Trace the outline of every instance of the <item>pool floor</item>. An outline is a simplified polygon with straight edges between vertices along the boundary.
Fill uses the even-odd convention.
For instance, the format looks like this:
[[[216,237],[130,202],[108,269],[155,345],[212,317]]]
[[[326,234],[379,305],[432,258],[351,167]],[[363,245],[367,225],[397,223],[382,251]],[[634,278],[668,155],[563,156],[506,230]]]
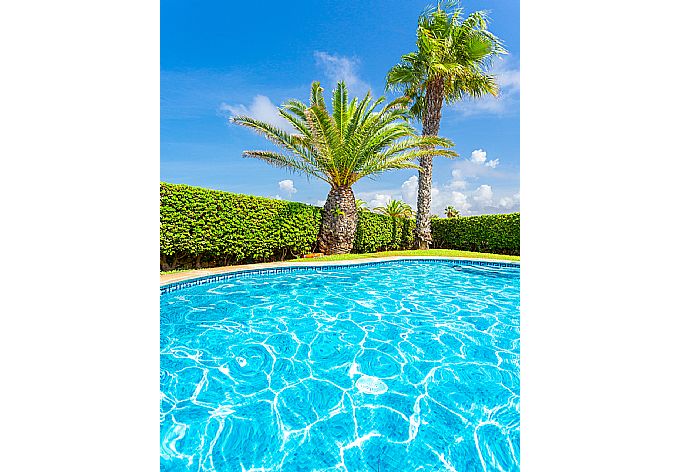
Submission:
[[[181,289],[161,295],[161,470],[241,471],[246,470],[304,471],[519,470],[519,267],[488,268],[447,261],[385,262],[327,270],[315,269],[241,277]]]

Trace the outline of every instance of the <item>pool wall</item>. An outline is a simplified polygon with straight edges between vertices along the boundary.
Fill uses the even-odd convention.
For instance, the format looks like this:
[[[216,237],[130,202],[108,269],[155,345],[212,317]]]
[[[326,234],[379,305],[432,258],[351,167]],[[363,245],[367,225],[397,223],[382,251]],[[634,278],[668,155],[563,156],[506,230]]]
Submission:
[[[348,261],[338,261],[308,264],[301,262],[278,266],[274,263],[264,268],[237,269],[214,274],[205,275],[167,283],[160,286],[160,293],[163,294],[194,286],[237,278],[289,272],[309,272],[329,270],[337,270],[355,266],[360,267],[399,263],[436,262],[451,263],[463,265],[481,266],[501,268],[520,268],[520,263],[516,261],[502,261],[479,259],[430,257],[419,256],[421,257],[402,257],[374,259],[367,259]]]

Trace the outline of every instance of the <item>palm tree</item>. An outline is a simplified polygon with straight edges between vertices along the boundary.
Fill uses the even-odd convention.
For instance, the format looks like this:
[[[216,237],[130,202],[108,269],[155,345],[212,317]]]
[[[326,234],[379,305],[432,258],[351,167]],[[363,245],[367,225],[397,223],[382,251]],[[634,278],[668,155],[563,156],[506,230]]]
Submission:
[[[416,118],[422,121],[422,136],[438,136],[443,102],[454,102],[468,96],[477,98],[487,94],[498,95],[498,85],[495,77],[486,73],[492,57],[506,53],[501,41],[488,30],[488,14],[484,11],[476,11],[463,18],[463,10],[453,2],[447,2],[444,9],[439,1],[437,7],[428,7],[419,18],[417,30],[417,51],[402,56],[402,60],[390,70],[387,76],[387,88],[400,90],[413,101],[410,112]],[[420,157],[415,246],[421,249],[428,249],[431,239],[430,217],[433,153]]]
[[[360,199],[356,199],[355,201],[356,209],[359,213],[359,211],[364,211],[368,212],[370,211],[368,207],[366,202]]]
[[[457,217],[461,216],[460,215],[459,211],[452,206],[448,206],[445,210],[445,214],[447,218]]]
[[[376,110],[384,101],[383,97],[373,102],[369,92],[361,102],[356,97],[348,102],[346,85],[341,81],[333,92],[332,115],[327,111],[320,82],[312,82],[309,105],[293,99],[281,106],[279,112],[294,128],[294,134],[272,125],[246,116],[233,117],[235,123],[252,129],[285,150],[285,153],[270,151],[244,151],[243,156],[261,159],[272,165],[310,176],[327,182],[331,188],[324,206],[318,240],[318,250],[326,254],[350,253],[353,245],[357,221],[356,201],[351,186],[364,176],[374,176],[390,169],[420,168],[413,160],[432,154],[451,156],[458,155],[449,148],[454,145],[450,140],[431,136],[419,137],[408,121],[407,98],[399,98]],[[436,145],[445,149],[435,149]]]
[[[414,213],[411,207],[407,204],[401,201],[393,199],[384,207],[378,207],[374,209],[375,212],[386,215],[391,217],[406,218],[412,218]]]

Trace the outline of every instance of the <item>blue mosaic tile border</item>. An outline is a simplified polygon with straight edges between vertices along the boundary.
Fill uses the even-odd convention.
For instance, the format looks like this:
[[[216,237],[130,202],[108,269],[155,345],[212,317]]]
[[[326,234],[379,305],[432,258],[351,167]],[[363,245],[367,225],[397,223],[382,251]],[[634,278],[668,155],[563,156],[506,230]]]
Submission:
[[[331,265],[315,266],[306,265],[260,269],[251,269],[225,273],[209,275],[177,282],[166,284],[160,287],[160,293],[165,294],[185,288],[204,284],[238,278],[290,272],[315,272],[335,270],[340,270],[375,266],[383,264],[410,263],[426,263],[430,262],[441,263],[448,265],[480,266],[502,268],[520,268],[520,264],[516,262],[501,262],[474,260],[432,259],[400,259],[396,260],[372,261],[363,263]]]

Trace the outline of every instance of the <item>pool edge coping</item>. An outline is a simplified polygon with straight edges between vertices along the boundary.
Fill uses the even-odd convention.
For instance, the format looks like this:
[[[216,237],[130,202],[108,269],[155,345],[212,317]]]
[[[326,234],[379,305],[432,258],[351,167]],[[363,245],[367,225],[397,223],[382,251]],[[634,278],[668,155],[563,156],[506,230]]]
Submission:
[[[307,262],[285,261],[229,266],[195,270],[169,274],[161,274],[159,285],[160,289],[178,283],[215,276],[221,276],[238,272],[247,272],[281,268],[304,267],[347,266],[372,263],[414,259],[423,260],[442,260],[473,261],[489,263],[503,263],[520,266],[520,261],[485,258],[476,258],[445,256],[387,256],[335,261],[320,261],[316,260]]]

